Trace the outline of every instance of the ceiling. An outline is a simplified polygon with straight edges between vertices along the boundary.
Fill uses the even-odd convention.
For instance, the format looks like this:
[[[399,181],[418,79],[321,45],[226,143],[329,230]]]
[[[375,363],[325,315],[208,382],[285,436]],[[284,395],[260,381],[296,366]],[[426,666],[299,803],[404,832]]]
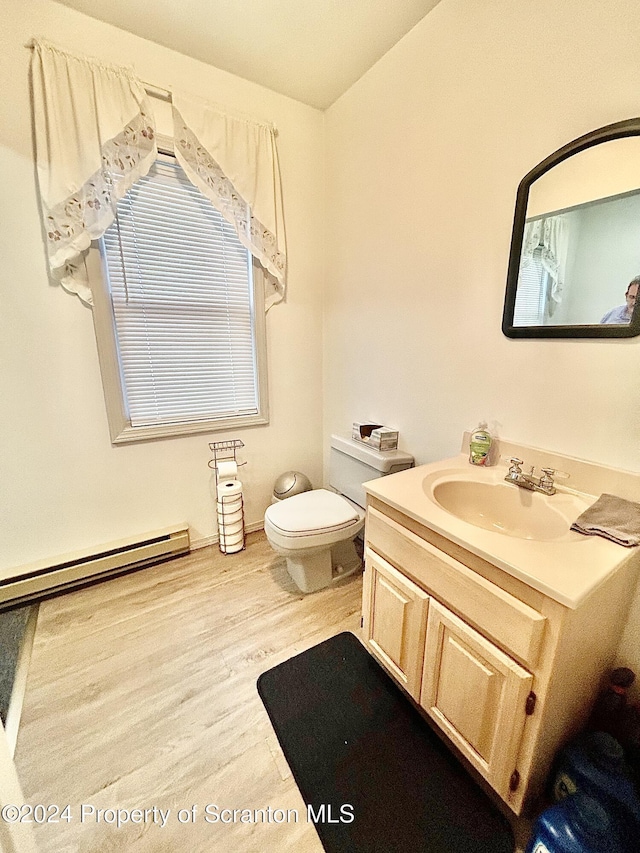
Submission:
[[[440,0],[178,0],[61,0],[64,5],[105,22],[259,84],[319,109],[326,109],[435,6]]]

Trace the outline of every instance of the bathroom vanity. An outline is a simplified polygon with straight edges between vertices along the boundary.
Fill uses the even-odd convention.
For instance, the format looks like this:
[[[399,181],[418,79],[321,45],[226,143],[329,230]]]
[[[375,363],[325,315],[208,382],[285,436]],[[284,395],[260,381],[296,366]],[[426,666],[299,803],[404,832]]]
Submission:
[[[585,536],[569,530],[570,523],[605,490],[630,499],[640,492],[640,476],[503,442],[501,456],[517,455],[531,463],[571,473],[554,495],[536,494],[504,481],[507,463],[481,469],[469,464],[463,441],[463,454],[443,462],[422,466],[367,483],[363,628],[366,646],[427,715],[442,735],[516,813],[537,802],[557,749],[583,725],[617,649],[638,575],[640,548],[626,548],[597,536]]]

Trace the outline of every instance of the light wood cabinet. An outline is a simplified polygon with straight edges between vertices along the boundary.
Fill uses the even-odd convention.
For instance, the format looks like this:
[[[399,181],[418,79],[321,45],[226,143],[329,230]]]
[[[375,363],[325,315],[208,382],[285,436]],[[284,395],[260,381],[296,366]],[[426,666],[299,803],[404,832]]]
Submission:
[[[363,631],[370,647],[414,699],[419,700],[422,675],[422,654],[425,638],[429,597],[422,589],[394,568],[387,561],[370,551],[368,559],[369,582],[367,586],[367,596],[363,610]]]
[[[531,674],[445,607],[434,601],[430,609],[425,649],[420,704],[447,734],[466,757],[496,789],[507,789],[515,765],[525,720],[525,705],[534,679]]]
[[[582,728],[600,686],[601,678],[613,661],[636,578],[632,565],[623,564],[576,609],[568,608],[370,495],[365,532],[365,580],[363,594],[363,631],[367,647],[419,706],[468,763],[518,815],[529,804],[536,807],[554,756],[562,744]]]

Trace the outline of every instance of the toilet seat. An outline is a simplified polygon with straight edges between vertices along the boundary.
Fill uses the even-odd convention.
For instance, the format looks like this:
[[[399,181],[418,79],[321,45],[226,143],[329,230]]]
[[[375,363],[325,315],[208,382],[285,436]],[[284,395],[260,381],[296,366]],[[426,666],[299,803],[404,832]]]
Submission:
[[[362,528],[364,521],[364,512],[360,511],[342,496],[324,489],[317,489],[293,496],[268,507],[265,514],[265,530],[270,540],[284,549],[306,549],[334,543],[355,535]]]

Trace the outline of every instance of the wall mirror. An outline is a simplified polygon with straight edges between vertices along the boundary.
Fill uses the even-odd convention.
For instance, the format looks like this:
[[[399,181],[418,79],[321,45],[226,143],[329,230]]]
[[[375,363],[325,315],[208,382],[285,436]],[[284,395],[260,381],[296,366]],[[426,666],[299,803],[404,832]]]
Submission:
[[[640,335],[640,311],[636,299],[640,285],[640,118],[634,118],[600,128],[569,143],[541,162],[524,177],[518,188],[509,262],[502,330],[510,338],[567,338],[630,337]]]

